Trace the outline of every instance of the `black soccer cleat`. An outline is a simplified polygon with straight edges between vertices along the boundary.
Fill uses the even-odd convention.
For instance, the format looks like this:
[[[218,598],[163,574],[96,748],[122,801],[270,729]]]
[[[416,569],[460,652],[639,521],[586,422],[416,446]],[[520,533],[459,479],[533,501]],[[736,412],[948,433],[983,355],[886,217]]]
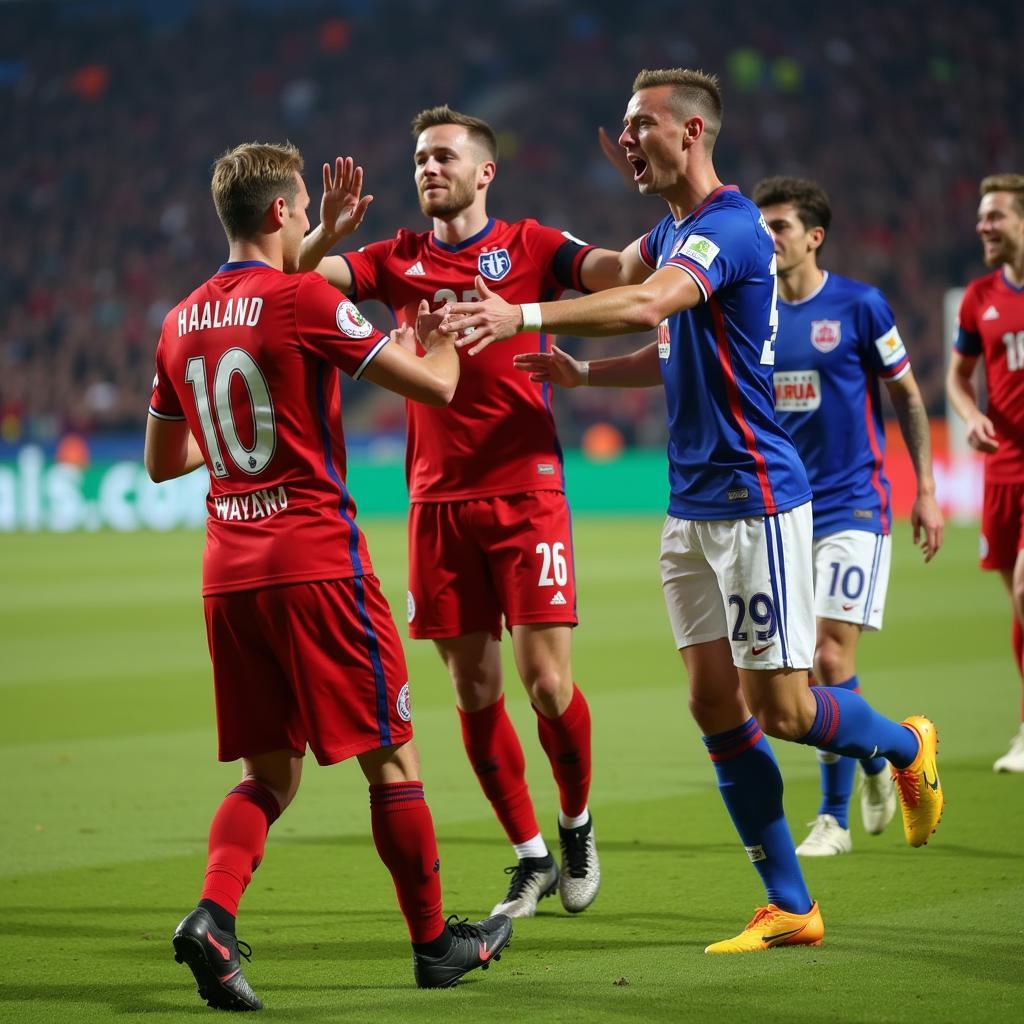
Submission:
[[[467,920],[459,921],[456,914],[449,916],[445,922],[453,940],[449,949],[443,956],[433,957],[413,951],[414,977],[419,988],[445,988],[455,986],[464,974],[477,968],[487,969],[492,961],[500,960],[501,954],[508,944],[512,935],[512,921],[508,916],[499,914],[471,925]]]
[[[240,965],[240,957],[251,960],[252,949],[247,943],[239,941],[232,933],[218,929],[210,913],[202,907],[198,907],[182,920],[175,931],[172,941],[177,962],[186,964],[194,975],[199,995],[212,1008],[234,1011],[255,1011],[263,1008],[262,1002],[255,994],[242,973]]]

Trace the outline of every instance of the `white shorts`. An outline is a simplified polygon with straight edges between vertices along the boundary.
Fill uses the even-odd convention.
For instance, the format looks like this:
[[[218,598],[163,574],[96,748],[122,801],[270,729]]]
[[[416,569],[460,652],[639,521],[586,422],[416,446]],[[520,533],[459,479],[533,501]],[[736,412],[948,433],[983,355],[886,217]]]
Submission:
[[[881,630],[891,562],[891,535],[879,535],[861,530],[844,530],[823,537],[813,542],[815,605],[816,617],[859,624],[866,630]]]
[[[660,563],[664,594],[675,641],[678,649],[727,637],[730,641],[735,666],[746,669],[810,668],[816,641],[812,573],[812,505],[808,503],[778,515],[721,521],[694,521],[667,517],[663,530]]]

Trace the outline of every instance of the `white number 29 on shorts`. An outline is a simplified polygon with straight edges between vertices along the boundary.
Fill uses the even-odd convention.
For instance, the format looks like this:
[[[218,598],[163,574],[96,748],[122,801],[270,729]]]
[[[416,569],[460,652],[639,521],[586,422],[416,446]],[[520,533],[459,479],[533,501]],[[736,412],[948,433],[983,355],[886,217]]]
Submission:
[[[566,586],[568,575],[567,564],[564,554],[564,543],[558,542],[552,545],[543,542],[536,545],[536,553],[542,556],[542,565],[538,582],[538,586],[543,587],[558,586]]]

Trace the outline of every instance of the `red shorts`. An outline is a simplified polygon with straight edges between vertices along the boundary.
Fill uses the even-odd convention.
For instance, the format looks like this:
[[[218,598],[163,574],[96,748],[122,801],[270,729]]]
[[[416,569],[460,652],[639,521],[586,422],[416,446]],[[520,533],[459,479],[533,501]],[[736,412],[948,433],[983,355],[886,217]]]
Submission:
[[[570,514],[565,494],[557,491],[535,491],[499,497],[443,503],[413,503],[409,521],[410,577],[408,607],[409,634],[414,638],[447,638],[484,631],[500,638],[503,613],[508,627],[525,624],[577,624],[576,601]]]
[[[1013,569],[1020,550],[1024,549],[1024,483],[986,483],[984,487],[981,526],[981,547],[980,562],[981,568],[990,570]]]
[[[214,679],[220,761],[228,761],[284,749],[304,752],[308,744],[320,765],[332,764],[368,751],[405,742],[412,738],[408,677],[404,654],[390,610],[375,576],[303,583],[206,596],[204,606]]]

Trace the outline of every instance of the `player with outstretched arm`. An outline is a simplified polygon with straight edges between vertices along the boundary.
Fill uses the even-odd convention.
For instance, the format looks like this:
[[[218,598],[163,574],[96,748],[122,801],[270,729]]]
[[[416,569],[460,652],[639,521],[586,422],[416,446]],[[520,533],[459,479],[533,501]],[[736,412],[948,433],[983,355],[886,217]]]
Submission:
[[[899,724],[882,717],[852,690],[806,685],[814,647],[810,489],[800,458],[774,417],[772,375],[778,321],[776,263],[772,238],[755,204],[718,179],[711,157],[723,114],[717,80],[699,71],[674,69],[639,73],[620,137],[641,192],[665,198],[670,211],[636,246],[651,275],[642,283],[568,301],[510,304],[479,280],[480,302],[453,303],[447,326],[472,333],[458,342],[474,354],[523,329],[587,336],[609,336],[657,328],[658,341],[628,356],[575,365],[580,378],[600,386],[665,386],[669,423],[670,506],[662,537],[661,576],[673,632],[689,674],[691,707],[718,775],[720,790],[749,858],[764,882],[769,899],[738,936],[708,945],[707,953],[740,953],[784,945],[821,943],[824,929],[818,905],[808,894],[783,812],[781,773],[763,733],[859,758],[882,755],[893,765],[909,844],[924,845],[941,817],[942,795],[936,767],[937,737],[931,721],[916,714]],[[569,358],[549,353],[518,356],[515,363],[541,381],[557,380]]]
[[[256,1010],[263,1006],[239,968],[250,951],[234,934],[239,901],[264,853],[268,831],[297,793],[307,744],[321,765],[356,757],[368,782],[373,837],[379,854],[391,874],[413,945],[414,975],[420,987],[446,987],[500,955],[511,934],[511,920],[501,915],[473,925],[442,918],[438,848],[413,746],[408,672],[394,623],[374,573],[346,480],[338,371],[374,382],[414,400],[442,406],[451,400],[460,372],[452,337],[436,330],[439,317],[422,308],[419,324],[426,353],[419,359],[373,326],[317,274],[292,274],[308,224],[301,155],[293,146],[251,143],[226,152],[215,164],[211,191],[229,242],[228,262],[167,315],[157,347],[155,377],[146,434],[145,465],[155,482],[174,478],[205,464],[210,474],[209,513],[203,569],[204,610],[214,678],[220,761],[242,760],[242,781],[225,796],[212,822],[201,901],[173,933],[174,954],[192,970],[201,998],[221,1010]],[[346,159],[342,171],[349,180],[362,174]]]

